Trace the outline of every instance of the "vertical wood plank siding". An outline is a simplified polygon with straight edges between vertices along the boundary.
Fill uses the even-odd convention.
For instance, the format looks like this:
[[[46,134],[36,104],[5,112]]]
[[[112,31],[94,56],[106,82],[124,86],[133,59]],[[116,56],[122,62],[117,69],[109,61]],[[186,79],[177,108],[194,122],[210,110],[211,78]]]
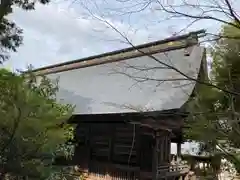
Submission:
[[[78,150],[76,147],[75,156],[80,167],[85,163],[84,167],[88,169],[88,180],[128,180],[147,179],[139,176],[147,175],[151,180],[153,175],[152,166],[154,142],[155,140],[156,142],[155,152],[156,151],[155,177],[157,172],[158,166],[168,165],[170,160],[170,136],[163,133],[163,134],[155,139],[149,130],[149,128],[145,129],[135,125],[122,123],[118,124],[110,123],[94,123],[96,124],[87,123],[85,124],[79,124],[76,130],[76,137],[78,144]],[[89,155],[87,157],[87,150]],[[82,150],[79,149],[86,149]]]

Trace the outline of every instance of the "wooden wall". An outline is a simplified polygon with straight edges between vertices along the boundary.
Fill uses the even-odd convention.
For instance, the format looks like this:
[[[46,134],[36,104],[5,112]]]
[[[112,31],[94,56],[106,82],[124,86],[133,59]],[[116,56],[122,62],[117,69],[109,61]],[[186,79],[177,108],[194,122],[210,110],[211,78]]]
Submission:
[[[152,164],[154,149],[158,155],[158,163],[155,165],[165,165],[169,162],[170,158],[170,141],[169,137],[164,134],[156,139],[155,139],[153,130],[149,128],[131,124],[121,123],[82,123],[77,126],[76,130],[75,135],[78,145],[76,146],[74,159],[75,163],[79,165],[82,169],[87,169],[94,174],[98,174],[107,175],[111,170],[111,173],[115,172],[113,176],[118,176],[117,174],[124,176],[124,174],[127,176],[136,176],[136,167],[140,173],[140,171],[147,172],[152,172],[153,162]],[[135,168],[134,170],[125,170],[113,167],[112,164],[117,165],[122,167]],[[101,165],[97,165],[96,162],[101,163]]]

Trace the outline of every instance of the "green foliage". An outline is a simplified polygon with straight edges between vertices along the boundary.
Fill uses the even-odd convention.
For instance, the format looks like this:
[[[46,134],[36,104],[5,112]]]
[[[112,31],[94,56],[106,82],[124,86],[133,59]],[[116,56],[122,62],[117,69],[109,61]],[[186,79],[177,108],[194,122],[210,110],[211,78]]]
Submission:
[[[230,26],[224,26],[222,29],[221,35],[228,38],[222,38],[217,42],[212,50],[212,69],[210,79],[210,83],[214,84],[222,89],[225,89],[234,93],[225,93],[219,90],[202,85],[197,95],[189,105],[191,115],[186,123],[186,138],[196,140],[200,142],[200,152],[207,152],[212,155],[220,152],[227,159],[234,164],[237,171],[240,172],[240,151],[239,153],[240,145],[240,116],[239,112],[240,108],[240,29]]]
[[[11,50],[15,52],[17,48],[21,45],[22,41],[22,31],[14,22],[10,21],[7,17],[9,14],[13,12],[13,7],[18,7],[23,9],[24,10],[34,10],[36,3],[40,3],[45,4],[49,2],[49,0],[40,0],[36,1],[24,0],[1,0],[0,3],[0,63],[5,60],[9,58],[8,54]]]
[[[212,51],[213,63],[213,71],[212,75],[213,79],[217,86],[228,89],[230,91],[239,93],[240,91],[240,67],[240,53],[240,27],[239,29],[232,27],[228,26],[224,26],[221,33],[225,36],[230,36],[235,38],[231,39],[226,38],[222,39],[217,43]],[[227,109],[231,103],[228,101],[232,101],[231,100],[230,96],[233,96],[232,94],[226,94],[222,93],[223,98],[221,104],[223,109]],[[234,104],[237,109],[240,108],[240,101],[239,96],[234,96],[234,100]]]
[[[73,128],[65,123],[70,116],[74,108],[70,105],[64,105],[56,103],[56,93],[58,89],[57,82],[53,82],[45,77],[42,77],[37,79],[30,74],[28,75],[19,75],[9,72],[4,69],[0,69],[0,76],[0,135],[0,169],[3,174],[6,173],[14,177],[27,177],[31,179],[46,179],[53,172],[54,168],[51,164],[54,156],[64,152],[64,145],[69,136],[69,132]]]

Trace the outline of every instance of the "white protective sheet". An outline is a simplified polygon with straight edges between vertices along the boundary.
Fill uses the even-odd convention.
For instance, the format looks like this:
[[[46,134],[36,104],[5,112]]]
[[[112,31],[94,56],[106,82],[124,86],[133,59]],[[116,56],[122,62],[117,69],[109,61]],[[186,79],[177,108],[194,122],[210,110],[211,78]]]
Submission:
[[[193,90],[196,83],[188,80],[181,74],[170,68],[170,69],[158,62],[146,56],[141,56],[143,57],[134,58],[122,61],[98,65],[67,71],[47,75],[49,78],[54,79],[59,78],[59,85],[60,89],[58,93],[58,98],[61,102],[70,103],[76,105],[75,114],[88,114],[111,113],[119,113],[140,111],[166,110],[169,109],[180,108],[188,99]],[[203,58],[204,49],[199,46],[194,46],[189,56],[184,56],[184,49],[176,50],[168,52],[155,54],[154,56],[160,61],[168,64],[178,69],[185,74],[196,79],[199,72],[201,61]]]

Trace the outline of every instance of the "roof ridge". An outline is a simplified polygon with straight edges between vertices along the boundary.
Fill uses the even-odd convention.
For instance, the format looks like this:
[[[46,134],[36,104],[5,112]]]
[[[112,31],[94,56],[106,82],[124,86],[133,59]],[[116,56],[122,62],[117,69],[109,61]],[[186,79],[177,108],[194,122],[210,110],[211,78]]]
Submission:
[[[147,54],[153,54],[159,52],[163,52],[180,49],[195,45],[198,43],[198,38],[204,36],[205,32],[205,30],[201,30],[197,31],[193,31],[183,35],[166,38],[162,40],[155,41],[148,43],[138,45],[114,51],[96,55],[91,56],[84,58],[74,60],[56,64],[51,65],[39,68],[33,70],[31,71],[37,74],[47,74],[60,72],[75,69],[91,66],[118,61],[122,60],[141,56],[146,53]],[[174,46],[166,43],[174,42],[178,42],[184,41],[188,41],[181,44],[175,45]],[[110,58],[119,54],[124,54],[125,52],[125,56],[120,57],[116,57],[112,59]],[[167,47],[159,48],[152,48],[158,46],[160,46],[167,45]],[[132,53],[135,51],[140,50],[140,48],[142,52],[138,52]],[[90,60],[92,60],[91,64]]]

